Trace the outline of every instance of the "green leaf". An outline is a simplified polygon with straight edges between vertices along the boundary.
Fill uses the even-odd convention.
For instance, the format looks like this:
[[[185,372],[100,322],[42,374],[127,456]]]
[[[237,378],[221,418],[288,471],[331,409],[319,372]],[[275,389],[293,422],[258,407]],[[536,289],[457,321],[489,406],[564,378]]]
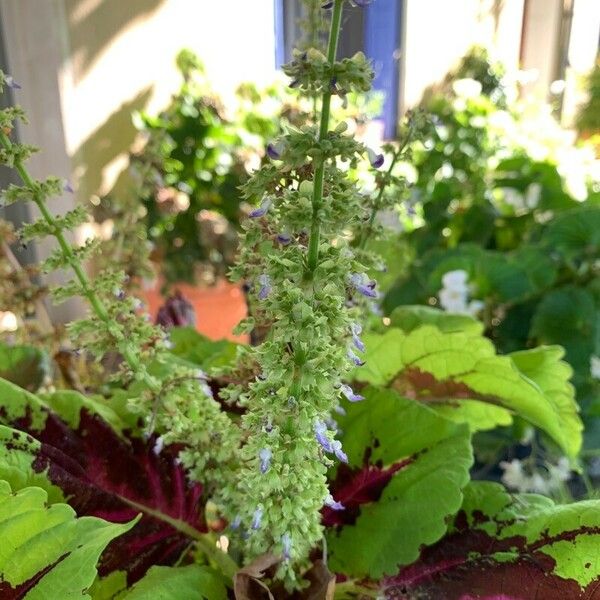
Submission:
[[[492,418],[498,419],[497,424],[508,424],[506,411],[519,415],[546,432],[570,456],[576,455],[581,445],[581,425],[573,389],[567,386],[569,371],[563,364],[553,351],[543,360],[539,357],[535,377],[546,382],[552,378],[547,370],[555,370],[556,377],[562,378],[562,394],[555,395],[548,385],[541,386],[521,371],[510,356],[497,356],[492,342],[483,337],[462,332],[445,333],[427,324],[406,334],[395,327],[382,335],[372,334],[363,337],[367,348],[365,366],[355,371],[355,379],[377,385],[391,385],[404,395],[435,406],[444,406],[443,413],[449,415],[448,407],[460,406],[462,401],[474,400],[494,405],[497,410],[465,419],[475,429],[490,428]]]
[[[457,432],[460,428],[454,423],[438,414],[427,406],[403,397],[391,390],[372,387],[368,387],[360,391],[365,400],[347,405],[346,415],[337,419],[340,429],[344,432],[343,445],[351,466],[362,466],[365,452],[368,452],[369,461],[374,464],[380,461],[385,465],[390,465],[395,461],[415,454],[429,445],[433,445]]]
[[[543,344],[559,344],[565,347],[567,359],[581,379],[589,377],[590,357],[596,350],[596,337],[599,332],[600,312],[597,306],[592,292],[584,288],[573,286],[567,286],[556,289],[544,296],[534,315],[530,332],[530,336]]]
[[[593,500],[558,506],[549,498],[533,494],[510,495],[501,485],[490,482],[473,482],[464,488],[464,502],[458,517],[449,529],[448,535],[423,554],[416,563],[405,569],[386,582],[386,592],[392,597],[396,589],[411,597],[422,597],[458,599],[474,592],[481,598],[513,597],[526,598],[595,598],[600,578],[600,501]]]
[[[0,343],[0,378],[8,380],[30,391],[36,391],[42,384],[45,378],[51,376],[51,364],[48,355],[40,349],[28,346],[12,346]]]
[[[205,370],[216,367],[220,367],[229,365],[233,363],[236,357],[238,344],[225,340],[213,341],[199,333],[194,328],[188,327],[174,328],[170,330],[170,339],[173,345],[171,352],[176,356],[190,362],[198,365]]]
[[[131,529],[136,521],[124,524],[112,524],[95,517],[76,518],[74,510],[66,504],[48,504],[48,497],[45,491],[36,487],[28,487],[13,493],[8,482],[0,481],[0,537],[2,544],[0,555],[0,595],[17,596],[26,592],[28,600],[47,600],[54,597],[63,600],[89,598],[87,591],[97,575],[96,565],[102,552],[113,539]]]
[[[374,412],[367,427],[361,421],[365,408],[357,415],[351,407],[348,420],[344,420],[344,443],[355,461],[360,452],[353,440],[356,435],[364,442],[366,429],[379,443],[372,445],[372,462],[382,459],[386,465],[395,456],[412,456],[408,465],[395,473],[377,502],[362,505],[360,515],[355,524],[343,527],[339,533],[327,536],[331,567],[336,571],[356,577],[368,576],[376,579],[395,572],[399,565],[408,564],[417,559],[422,545],[432,544],[441,538],[446,531],[448,517],[454,515],[462,503],[462,489],[469,480],[469,469],[473,463],[469,430],[465,425],[455,425],[438,416],[427,408],[402,398],[390,390],[380,390],[369,394],[361,404]]]
[[[122,600],[227,600],[227,592],[222,577],[209,568],[198,565],[191,565],[183,567],[164,567],[156,566],[151,568],[144,577],[134,585],[132,589],[122,596]]]
[[[397,307],[390,315],[390,326],[402,329],[406,334],[421,326],[426,325],[432,325],[444,332],[462,332],[475,335],[483,333],[484,328],[482,323],[473,317],[467,315],[453,314],[436,308],[418,305]]]
[[[42,488],[49,497],[50,502],[64,502],[65,500],[62,490],[51,482],[47,475],[46,471],[36,466],[36,459],[41,449],[41,443],[30,435],[12,428],[0,425],[0,478],[10,484],[13,490],[19,490],[31,486]]]
[[[541,241],[544,245],[553,250],[557,250],[567,256],[587,255],[593,258],[598,256],[600,248],[600,207],[585,206],[561,213],[553,219],[544,230]]]

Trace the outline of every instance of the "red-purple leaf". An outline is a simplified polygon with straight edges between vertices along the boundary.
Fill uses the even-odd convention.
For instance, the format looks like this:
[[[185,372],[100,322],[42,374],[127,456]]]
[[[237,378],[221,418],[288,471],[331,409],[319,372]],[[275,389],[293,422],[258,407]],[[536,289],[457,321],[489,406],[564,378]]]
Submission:
[[[100,517],[111,522],[126,523],[140,513],[144,516],[132,530],[112,543],[104,553],[99,568],[100,575],[105,575],[117,569],[127,571],[129,584],[136,581],[153,565],[169,565],[176,562],[194,539],[206,530],[201,499],[201,485],[187,481],[182,467],[178,465],[173,447],[156,454],[156,438],[146,441],[120,433],[95,412],[90,401],[76,393],[62,392],[73,403],[80,403],[78,412],[71,403],[68,419],[69,424],[36,397],[2,381],[0,405],[4,404],[10,408],[0,410],[0,422],[33,436],[39,443],[33,453],[31,444],[12,450],[31,453],[31,470],[45,476],[51,485],[60,488],[66,500],[80,516],[86,515]]]
[[[600,600],[600,563],[597,552],[600,541],[600,501],[591,501],[555,507],[550,500],[525,494],[516,499],[505,492],[500,485],[489,483],[473,483],[465,489],[465,505],[455,520],[452,530],[436,544],[423,550],[418,561],[400,570],[398,574],[383,581],[387,599],[438,598],[448,600],[496,600],[500,599],[527,600],[536,598],[546,600]]]

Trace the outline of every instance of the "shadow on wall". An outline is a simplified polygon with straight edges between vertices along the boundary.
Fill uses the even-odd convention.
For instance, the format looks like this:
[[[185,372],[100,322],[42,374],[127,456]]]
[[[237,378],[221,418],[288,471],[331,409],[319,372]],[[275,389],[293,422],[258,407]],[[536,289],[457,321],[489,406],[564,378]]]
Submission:
[[[166,0],[96,0],[92,2],[88,0],[66,0],[65,4],[70,30],[70,41],[74,73],[77,78],[84,76],[104,47],[133,21],[157,10]]]
[[[79,198],[88,198],[93,194],[97,194],[102,184],[105,167],[121,154],[127,155],[137,135],[137,131],[132,122],[132,112],[144,109],[152,94],[152,86],[148,86],[132,99],[122,105],[90,136],[83,142],[73,157],[74,164],[80,183]]]

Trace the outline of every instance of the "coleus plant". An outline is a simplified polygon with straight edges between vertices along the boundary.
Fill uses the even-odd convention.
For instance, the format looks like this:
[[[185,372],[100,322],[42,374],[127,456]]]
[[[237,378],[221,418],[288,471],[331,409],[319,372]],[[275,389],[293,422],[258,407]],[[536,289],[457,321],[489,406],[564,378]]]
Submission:
[[[0,529],[6,543],[0,556],[0,590],[6,598],[169,598],[173,599],[272,598],[517,598],[550,582],[567,597],[596,598],[600,567],[591,549],[600,539],[600,503],[592,501],[561,507],[535,495],[512,496],[490,484],[469,483],[472,432],[508,422],[516,415],[527,419],[575,461],[581,441],[581,425],[561,350],[552,346],[499,357],[474,320],[410,308],[392,318],[387,329],[361,335],[366,302],[378,296],[367,271],[378,263],[360,244],[365,225],[372,229],[373,200],[364,199],[341,166],[366,154],[375,168],[383,159],[346,134],[344,124],[329,124],[332,96],[368,88],[373,74],[363,54],[336,62],[336,48],[345,0],[333,0],[330,37],[326,56],[315,50],[298,53],[286,70],[299,90],[321,96],[319,123],[286,133],[267,149],[272,160],[245,185],[244,194],[259,204],[250,216],[235,277],[250,281],[254,316],[240,327],[266,326],[266,341],[254,348],[240,347],[233,358],[230,344],[213,346],[193,331],[172,329],[169,338],[138,315],[136,301],[122,292],[122,274],[109,272],[90,282],[81,264],[94,246],[70,247],[64,231],[85,219],[80,209],[59,218],[48,208],[48,198],[61,192],[60,180],[33,181],[23,164],[31,149],[10,140],[17,108],[1,112],[1,161],[17,170],[24,185],[8,187],[4,200],[35,202],[43,218],[23,230],[24,237],[55,236],[59,247],[44,266],[71,268],[76,279],[54,294],[60,299],[71,293],[87,298],[94,317],[70,326],[78,345],[99,356],[115,349],[123,360],[106,398],[65,391],[32,394],[10,382],[0,381]],[[503,582],[511,573],[525,581],[518,590]],[[210,378],[204,372],[215,364],[220,367]]]

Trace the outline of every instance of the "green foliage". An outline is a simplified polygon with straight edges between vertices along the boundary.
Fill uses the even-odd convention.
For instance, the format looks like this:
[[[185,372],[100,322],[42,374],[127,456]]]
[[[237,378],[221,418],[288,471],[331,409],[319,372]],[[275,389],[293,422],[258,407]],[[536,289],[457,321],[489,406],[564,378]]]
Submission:
[[[287,93],[280,85],[260,91],[250,84],[243,85],[238,92],[238,107],[236,111],[227,111],[207,80],[201,61],[188,50],[183,50],[176,60],[184,81],[171,103],[160,115],[138,114],[135,122],[148,138],[144,151],[132,157],[135,170],[141,185],[141,201],[144,207],[150,239],[156,246],[156,253],[161,260],[163,274],[168,282],[181,281],[195,281],[198,267],[211,268],[222,276],[233,261],[239,227],[242,197],[239,188],[249,177],[249,172],[260,160],[266,141],[280,131],[282,115],[264,114],[262,105],[263,97],[285,101]]]
[[[411,200],[417,215],[401,236],[411,263],[389,289],[382,305],[388,314],[401,305],[439,305],[447,311],[467,313],[482,322],[486,336],[494,342],[499,353],[508,353],[545,344],[557,344],[566,348],[566,360],[570,363],[585,421],[593,418],[599,386],[589,367],[600,351],[598,331],[600,296],[595,289],[600,261],[600,211],[592,191],[591,149],[573,147],[560,127],[545,113],[527,114],[519,104],[505,105],[500,95],[500,78],[494,79],[494,68],[478,50],[466,57],[456,77],[474,78],[479,84],[464,80],[449,82],[446,90],[423,101],[423,105],[433,125],[413,147],[414,183]],[[466,273],[466,282],[461,290],[446,288],[443,277],[457,271]],[[453,293],[464,301],[447,301]],[[589,444],[597,447],[597,440],[590,439]]]
[[[446,518],[456,512],[462,500],[461,488],[468,480],[468,470],[470,463],[468,437],[463,435],[443,441],[417,458],[414,465],[399,473],[386,488],[378,502],[363,509],[356,525],[343,527],[338,537],[329,540],[333,567],[354,576],[368,576],[375,579],[395,572],[399,565],[408,564],[417,559],[421,545],[429,545],[443,536],[446,530]],[[427,513],[425,519],[422,508],[427,501]],[[434,497],[432,490],[437,490]]]
[[[6,344],[0,343],[0,378],[8,380],[30,391],[36,391],[46,379],[50,379],[51,371],[50,359],[46,352],[38,348],[27,346],[16,345],[10,346]]]
[[[364,337],[367,348],[366,365],[355,373],[355,379],[377,385],[390,385],[405,394],[429,405],[452,419],[464,420],[474,429],[486,429],[493,425],[510,423],[510,414],[521,416],[547,433],[568,455],[575,456],[581,447],[582,426],[574,396],[574,391],[568,380],[571,374],[569,366],[560,360],[563,354],[561,348],[547,347],[517,353],[515,361],[511,356],[498,356],[492,343],[475,330],[444,332],[429,324],[406,332],[393,327],[384,334],[370,334]],[[483,408],[480,403],[491,404],[491,408]],[[468,407],[460,406],[468,400]],[[519,365],[523,365],[524,371],[519,370]]]
[[[62,599],[91,598],[86,592],[96,578],[96,564],[101,553],[114,538],[127,532],[136,523],[114,524],[92,517],[77,518],[73,509],[65,504],[49,504],[46,492],[38,487],[28,487],[13,491],[6,481],[0,481],[0,530],[2,538],[2,555],[0,559],[0,592],[10,594],[27,590],[27,598],[45,600],[52,598]]]
[[[221,577],[215,572],[208,568],[197,565],[190,565],[183,567],[152,567],[145,576],[120,598],[124,600],[227,600],[226,589]]]
[[[573,579],[583,588],[598,577],[600,565],[592,549],[598,546],[600,521],[599,501],[593,500],[557,506],[547,498],[531,494],[522,494],[515,497],[507,493],[502,486],[489,482],[473,482],[466,488],[463,508],[469,527],[493,535],[499,540],[512,539],[523,540],[504,552],[487,556],[493,561],[515,561],[526,558],[528,552],[540,553],[553,559],[552,573],[564,579]]]

